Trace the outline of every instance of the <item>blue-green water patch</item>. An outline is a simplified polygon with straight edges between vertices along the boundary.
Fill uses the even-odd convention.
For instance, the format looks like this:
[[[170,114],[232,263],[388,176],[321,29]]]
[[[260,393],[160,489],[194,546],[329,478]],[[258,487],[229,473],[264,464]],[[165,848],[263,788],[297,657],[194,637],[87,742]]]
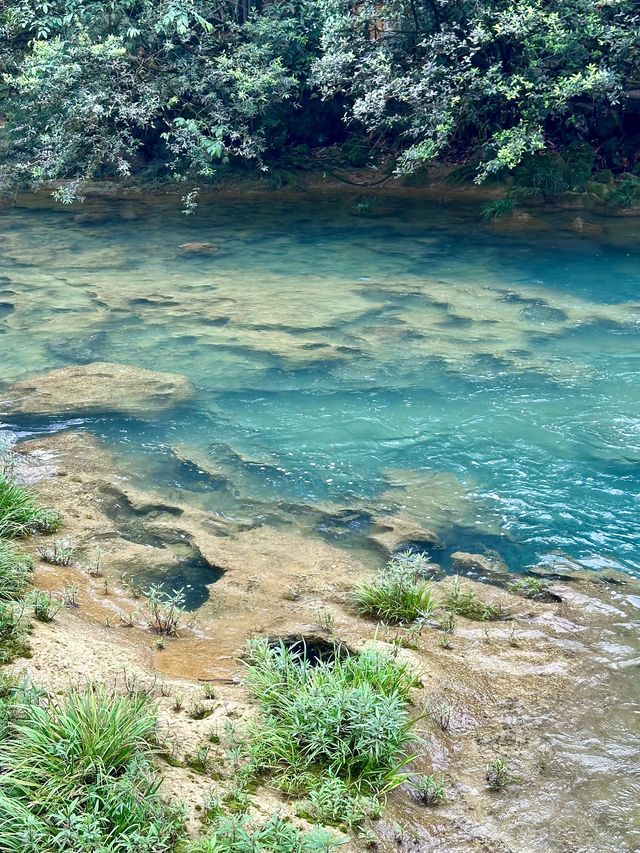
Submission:
[[[585,567],[607,565],[640,572],[637,506],[640,493],[640,250],[640,227],[633,221],[605,220],[602,239],[588,239],[571,231],[572,212],[539,215],[544,229],[517,234],[479,223],[477,209],[391,200],[385,221],[352,216],[348,199],[312,199],[209,203],[188,219],[165,202],[99,203],[72,210],[13,208],[3,215],[4,240],[0,248],[0,279],[13,309],[0,316],[3,355],[0,380],[4,384],[68,364],[106,360],[187,374],[197,390],[194,400],[153,419],[127,418],[107,412],[82,420],[81,426],[102,438],[127,464],[137,484],[180,494],[201,508],[252,523],[292,524],[369,557],[372,518],[400,515],[419,529],[436,532],[444,547],[434,557],[445,566],[452,550],[495,549],[515,570],[568,558]],[[68,427],[59,419],[8,419],[10,428],[30,432]],[[192,240],[219,244],[217,256],[185,257],[177,247]]]

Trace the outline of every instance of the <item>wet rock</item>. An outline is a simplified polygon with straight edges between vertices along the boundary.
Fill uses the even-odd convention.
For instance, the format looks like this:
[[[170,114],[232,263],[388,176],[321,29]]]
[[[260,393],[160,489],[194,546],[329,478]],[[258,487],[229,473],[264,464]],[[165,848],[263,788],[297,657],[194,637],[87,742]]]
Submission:
[[[573,221],[571,225],[572,230],[578,233],[591,236],[601,235],[604,230],[602,226],[594,223],[587,222],[581,217],[576,217]]]
[[[113,215],[110,211],[102,210],[94,210],[92,211],[87,211],[73,215],[73,221],[77,224],[88,225],[107,222],[113,219]]]
[[[372,518],[371,513],[346,509],[333,514],[325,514],[315,525],[313,529],[331,540],[338,541],[368,534],[372,527]]]
[[[206,242],[187,242],[182,244],[178,248],[180,254],[184,256],[212,255],[218,252],[218,246],[214,244]]]
[[[451,561],[457,571],[464,572],[490,574],[498,572],[502,573],[508,571],[507,565],[498,556],[494,556],[457,551],[451,554]]]
[[[545,221],[528,213],[521,211],[515,211],[513,214],[495,219],[491,222],[492,226],[500,230],[517,231],[535,231],[546,230],[550,227]]]
[[[103,412],[116,412],[138,415],[156,412],[170,408],[189,398],[193,392],[192,386],[183,375],[157,372],[138,367],[102,362],[95,362],[84,365],[75,365],[52,371],[35,378],[21,381],[7,389],[3,408],[9,413],[37,415]]]
[[[420,551],[431,551],[440,547],[440,541],[436,533],[419,526],[413,519],[398,515],[399,516],[385,516],[373,518],[374,528],[368,537],[391,556],[405,550]]]

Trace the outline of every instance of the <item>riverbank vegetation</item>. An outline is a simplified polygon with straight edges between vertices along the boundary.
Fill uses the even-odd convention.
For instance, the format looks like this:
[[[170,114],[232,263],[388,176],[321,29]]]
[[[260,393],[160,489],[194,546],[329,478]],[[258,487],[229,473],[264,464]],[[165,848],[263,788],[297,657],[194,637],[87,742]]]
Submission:
[[[246,683],[261,707],[259,719],[243,734],[228,733],[231,752],[235,752],[234,785],[224,801],[210,802],[204,820],[202,841],[188,842],[182,806],[161,796],[158,760],[162,750],[152,690],[125,676],[125,691],[91,683],[75,686],[61,696],[49,695],[27,680],[0,672],[0,852],[87,851],[94,853],[167,853],[171,851],[244,853],[252,850],[330,853],[345,841],[321,826],[326,823],[352,829],[379,815],[386,794],[405,781],[414,720],[409,711],[409,692],[420,683],[409,667],[387,654],[372,651],[345,655],[338,643],[327,660],[312,661],[305,653],[257,639],[249,644]],[[0,664],[28,654],[29,613],[43,623],[53,622],[65,601],[45,590],[28,590],[33,562],[6,537],[56,531],[62,522],[58,515],[41,508],[34,494],[6,473],[2,481],[0,560]],[[249,791],[267,775],[275,788],[306,803],[301,815],[317,826],[306,833],[277,814],[262,824],[248,821]],[[169,605],[171,617],[149,621],[149,628],[165,636],[175,636],[179,609],[172,595],[168,606],[159,586],[149,590],[150,609],[165,614]],[[207,746],[184,763],[205,776],[211,770]],[[50,559],[58,544],[37,548],[50,564],[68,566],[70,562]],[[212,713],[201,703],[188,716],[198,721]],[[205,685],[205,700],[216,696],[211,685]]]
[[[515,185],[544,198],[575,189],[602,197],[616,174],[626,177],[607,197],[611,207],[636,204],[640,143],[640,58],[636,4],[630,0],[614,3],[567,0],[552,5],[535,0],[434,3],[420,0],[353,3],[348,0],[301,0],[294,2],[185,0],[96,2],[92,0],[11,0],[0,9],[0,161],[0,181],[5,192],[55,179],[66,182],[57,195],[67,202],[80,193],[83,180],[136,177],[143,181],[185,179],[202,184],[242,167],[288,170],[315,165],[323,169],[379,166],[371,182],[421,169],[439,158],[466,164],[456,179],[482,181],[514,175]],[[188,206],[196,203],[197,189],[185,192]]]

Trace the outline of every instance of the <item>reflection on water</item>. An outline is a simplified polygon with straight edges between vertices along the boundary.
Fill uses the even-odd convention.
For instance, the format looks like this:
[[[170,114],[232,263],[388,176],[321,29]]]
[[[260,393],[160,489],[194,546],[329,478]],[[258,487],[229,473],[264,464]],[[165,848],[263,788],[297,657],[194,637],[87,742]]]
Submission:
[[[476,210],[391,200],[382,217],[357,217],[348,198],[259,201],[215,200],[187,218],[166,201],[87,203],[83,208],[51,210],[36,203],[3,211],[0,217],[0,382],[7,383],[67,364],[106,360],[187,374],[199,391],[193,402],[149,422],[103,415],[85,419],[84,427],[109,440],[142,480],[227,516],[291,524],[318,504],[333,520],[315,522],[315,532],[351,547],[365,547],[371,516],[398,515],[439,536],[446,549],[496,549],[514,568],[568,557],[588,567],[605,565],[638,571],[637,496],[640,490],[639,226],[633,221],[606,221],[602,238],[588,239],[571,231],[572,212],[542,216],[545,229],[519,234],[480,224]],[[8,428],[21,432],[53,427],[53,419],[11,419]],[[188,255],[177,249],[184,242],[212,242],[219,247],[214,255]]]

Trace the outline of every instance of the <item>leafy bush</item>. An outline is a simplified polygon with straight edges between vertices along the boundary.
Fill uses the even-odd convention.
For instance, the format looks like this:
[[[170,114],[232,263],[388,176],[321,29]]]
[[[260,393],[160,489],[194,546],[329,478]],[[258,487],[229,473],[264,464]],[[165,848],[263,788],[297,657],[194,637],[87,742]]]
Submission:
[[[338,780],[344,795],[378,798],[404,781],[402,769],[408,759],[407,751],[412,739],[413,722],[407,710],[409,691],[417,682],[406,666],[383,654],[367,650],[358,656],[336,657],[331,661],[320,661],[314,666],[299,653],[289,651],[284,646],[272,647],[264,640],[251,642],[246,684],[261,703],[262,714],[250,730],[249,756],[256,770],[270,773],[278,786],[293,793],[312,792],[318,808],[329,780]]]
[[[212,833],[209,839],[197,842],[188,847],[187,853],[274,853],[329,853],[345,843],[346,839],[339,838],[319,826],[305,833],[278,815],[273,815],[267,822],[251,826],[246,816],[225,816],[217,815],[211,829]]]
[[[45,706],[29,703],[22,704],[15,719],[9,722],[9,735],[0,745],[0,763],[4,771],[0,802],[0,825],[2,829],[2,850],[8,853],[41,853],[46,850],[63,853],[169,853],[182,833],[182,817],[179,811],[166,805],[157,795],[159,783],[151,764],[151,743],[155,735],[156,725],[154,710],[144,697],[117,696],[89,688],[71,692],[63,699]]]
[[[612,163],[620,147],[605,114],[613,116],[614,129],[622,124],[622,92],[633,88],[640,75],[635,2],[631,0],[593,4],[580,0],[560,0],[553,4],[524,0],[418,3],[390,0],[376,5],[335,0],[263,3],[157,2],[152,0],[93,2],[18,0],[0,4],[0,41],[2,45],[0,109],[4,121],[0,135],[0,184],[6,189],[63,178],[72,181],[56,191],[62,202],[77,198],[82,180],[112,176],[185,177],[197,174],[206,180],[227,169],[228,160],[250,161],[264,167],[263,158],[342,144],[342,157],[359,168],[375,157],[392,159],[399,173],[420,169],[449,151],[469,153],[478,181],[503,173],[553,144],[601,138],[613,140]],[[580,184],[589,162],[588,144],[563,152],[574,177],[564,174],[563,181]],[[558,192],[557,176],[548,176],[545,192]]]
[[[418,568],[409,560],[391,560],[380,575],[373,581],[361,585],[356,591],[356,606],[360,614],[393,623],[409,623],[426,617],[433,612],[435,605],[430,584],[420,577]]]

